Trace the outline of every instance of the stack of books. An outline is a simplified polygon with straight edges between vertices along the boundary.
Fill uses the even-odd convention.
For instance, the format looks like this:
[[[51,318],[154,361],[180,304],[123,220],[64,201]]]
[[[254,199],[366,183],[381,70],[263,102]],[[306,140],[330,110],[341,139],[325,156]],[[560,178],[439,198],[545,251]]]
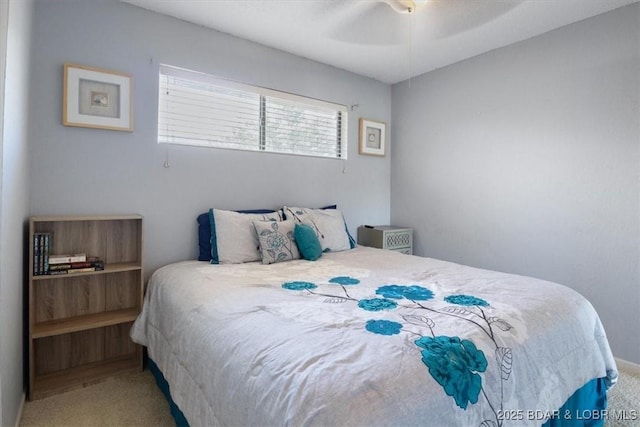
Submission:
[[[68,274],[104,270],[104,262],[97,257],[91,257],[84,254],[64,254],[58,255],[50,254],[48,260],[48,269],[46,274],[52,275],[61,274]]]
[[[77,254],[51,254],[50,252],[52,245],[52,233],[44,232],[38,232],[33,235],[33,276],[47,275],[67,274],[85,272],[104,270],[104,262],[97,257],[89,256],[83,253]]]

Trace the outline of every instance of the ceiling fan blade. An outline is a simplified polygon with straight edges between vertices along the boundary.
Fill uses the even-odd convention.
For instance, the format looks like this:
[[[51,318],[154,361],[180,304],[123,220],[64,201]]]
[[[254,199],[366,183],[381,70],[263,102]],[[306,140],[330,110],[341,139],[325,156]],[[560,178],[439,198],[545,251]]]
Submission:
[[[415,2],[412,0],[380,0],[384,3],[391,7],[395,12],[403,14],[407,14],[412,13],[415,9]]]
[[[496,1],[492,0],[393,0],[354,0],[330,2],[335,6],[332,10],[331,19],[327,19],[328,29],[325,34],[329,39],[351,44],[377,46],[398,46],[455,36],[488,23],[522,4],[525,0]],[[409,13],[407,8],[414,5],[416,9]]]
[[[330,38],[342,42],[363,45],[396,45],[406,43],[408,35],[408,16],[395,12],[386,1],[379,0],[375,2],[367,1],[351,2],[354,13],[340,15],[345,17],[334,22],[326,35]]]
[[[423,37],[433,39],[440,39],[457,35],[481,26],[496,19],[522,4],[525,0],[494,1],[486,0],[430,0],[419,6],[414,16],[415,20],[416,37]]]

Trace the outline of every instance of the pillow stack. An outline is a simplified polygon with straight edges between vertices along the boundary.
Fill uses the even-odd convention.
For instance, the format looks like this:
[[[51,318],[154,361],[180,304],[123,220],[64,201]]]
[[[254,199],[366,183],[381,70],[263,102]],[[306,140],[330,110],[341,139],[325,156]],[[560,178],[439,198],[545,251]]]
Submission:
[[[287,207],[277,211],[267,209],[240,211],[213,209],[198,216],[199,234],[199,260],[209,261],[213,264],[231,264],[258,261],[268,264],[298,259],[317,260],[323,252],[348,250],[355,247],[355,242],[347,230],[343,215],[335,205],[320,209]]]

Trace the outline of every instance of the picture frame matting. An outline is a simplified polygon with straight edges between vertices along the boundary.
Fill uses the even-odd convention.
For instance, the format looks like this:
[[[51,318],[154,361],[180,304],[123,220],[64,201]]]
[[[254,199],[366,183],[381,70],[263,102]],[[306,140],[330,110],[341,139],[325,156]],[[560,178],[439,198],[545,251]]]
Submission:
[[[133,104],[132,100],[133,86],[132,77],[125,73],[75,64],[65,63],[64,68],[63,91],[63,125],[69,126],[126,131],[133,131]]]
[[[386,152],[386,123],[379,121],[362,118],[360,118],[359,135],[359,153],[369,155],[385,156]]]

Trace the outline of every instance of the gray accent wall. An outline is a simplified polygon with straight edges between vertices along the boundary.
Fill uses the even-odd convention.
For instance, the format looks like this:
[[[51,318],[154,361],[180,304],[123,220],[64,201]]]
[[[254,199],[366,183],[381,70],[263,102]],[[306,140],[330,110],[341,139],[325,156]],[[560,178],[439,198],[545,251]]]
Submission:
[[[391,220],[394,224],[414,227],[414,253],[479,267],[536,277],[565,284],[588,298],[600,314],[616,356],[640,364],[640,205],[640,7],[637,3],[426,74],[392,86],[391,175]]]
[[[345,215],[350,231],[355,235],[357,225],[364,223],[388,223],[390,214],[390,158],[358,155],[358,118],[365,117],[389,122],[391,113],[391,87],[380,82],[114,0],[59,0],[36,2],[31,107],[33,126],[32,143],[31,214],[91,214],[138,213],[144,216],[146,275],[168,262],[197,258],[196,216],[210,208],[231,209],[278,208],[284,205],[316,207],[337,203]],[[348,130],[348,157],[346,161],[296,156],[157,144],[158,69],[160,63],[191,69],[243,82],[347,105],[360,105],[349,111]],[[65,127],[61,122],[63,66],[65,62],[116,70],[131,74],[134,78],[135,132],[125,132]],[[162,167],[167,159],[171,167]]]
[[[10,427],[18,425],[19,412],[24,398],[23,351],[23,324],[24,264],[25,258],[24,237],[29,208],[29,130],[32,124],[29,101],[30,50],[31,45],[33,2],[29,0],[0,2],[0,32],[6,24],[6,65],[4,76],[4,94],[0,93],[0,101],[3,105],[0,145],[1,158],[0,163],[0,335],[0,390],[1,410],[0,425]],[[4,51],[4,47],[0,45],[0,56]]]

